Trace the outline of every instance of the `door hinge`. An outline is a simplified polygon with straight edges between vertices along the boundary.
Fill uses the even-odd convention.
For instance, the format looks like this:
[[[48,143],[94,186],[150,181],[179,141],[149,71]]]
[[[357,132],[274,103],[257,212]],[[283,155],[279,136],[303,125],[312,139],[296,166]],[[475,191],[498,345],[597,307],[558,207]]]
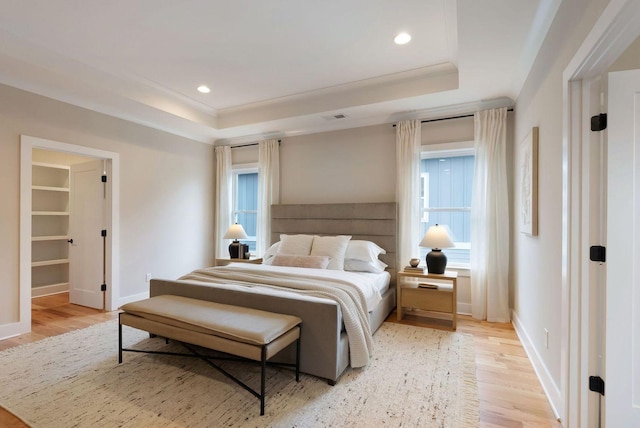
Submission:
[[[591,131],[597,132],[598,131],[602,131],[606,129],[607,127],[607,114],[605,113],[601,113],[601,114],[591,117]]]
[[[106,183],[107,181],[107,175],[102,175],[101,178],[101,182]]]
[[[591,261],[600,262],[605,262],[606,260],[606,247],[602,246],[591,246],[590,249],[590,259]]]
[[[595,392],[599,393],[604,396],[605,394],[605,383],[603,379],[601,377],[597,376],[590,376],[589,379],[589,390]]]
[[[101,284],[101,291],[103,292],[107,290],[107,285],[105,284]]]
[[[107,230],[101,230],[101,235],[102,237],[106,237],[107,235]]]

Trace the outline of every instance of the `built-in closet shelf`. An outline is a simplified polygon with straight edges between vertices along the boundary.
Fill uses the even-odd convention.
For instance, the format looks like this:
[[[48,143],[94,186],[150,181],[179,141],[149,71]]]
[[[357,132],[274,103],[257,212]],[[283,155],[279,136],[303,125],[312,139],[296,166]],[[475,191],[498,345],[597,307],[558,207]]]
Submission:
[[[71,190],[67,187],[63,187],[43,186],[38,186],[34,185],[33,187],[32,185],[32,190],[50,191],[59,192],[68,192]]]
[[[42,261],[32,262],[32,267],[50,266],[55,265],[69,264],[69,259],[58,259],[56,260],[46,260]]]
[[[56,236],[32,236],[32,241],[49,241],[66,240],[70,239],[68,235],[58,235]]]
[[[33,210],[32,215],[37,216],[68,216],[70,212],[62,211],[34,211]]]
[[[32,162],[32,200],[32,262],[31,279],[32,297],[69,291],[69,248],[66,242],[69,238],[69,203],[71,194],[70,167],[66,165],[61,165],[43,162]]]

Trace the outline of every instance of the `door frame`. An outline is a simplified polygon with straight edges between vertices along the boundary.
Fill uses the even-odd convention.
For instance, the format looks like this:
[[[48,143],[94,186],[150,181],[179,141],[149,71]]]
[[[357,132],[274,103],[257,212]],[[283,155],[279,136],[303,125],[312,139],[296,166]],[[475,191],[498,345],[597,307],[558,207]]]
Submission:
[[[17,334],[23,334],[31,331],[31,268],[32,200],[32,150],[35,148],[66,153],[107,160],[107,169],[109,179],[107,183],[106,220],[107,233],[106,248],[106,281],[108,285],[106,295],[106,310],[111,311],[117,309],[119,294],[119,232],[119,153],[29,136],[21,135],[20,210],[20,302],[18,330]]]
[[[560,417],[565,427],[587,426],[593,403],[584,396],[584,391],[588,391],[588,379],[583,375],[589,362],[589,356],[582,355],[583,349],[589,345],[594,333],[589,323],[589,300],[595,296],[589,296],[589,287],[584,286],[590,282],[585,237],[583,233],[590,223],[589,198],[584,192],[590,178],[584,169],[588,161],[588,152],[582,149],[585,142],[589,141],[590,126],[583,112],[589,111],[590,97],[584,94],[592,94],[598,77],[606,73],[611,65],[640,34],[640,0],[611,0],[565,69],[563,75],[563,123],[562,272],[562,320],[561,381],[562,407]]]

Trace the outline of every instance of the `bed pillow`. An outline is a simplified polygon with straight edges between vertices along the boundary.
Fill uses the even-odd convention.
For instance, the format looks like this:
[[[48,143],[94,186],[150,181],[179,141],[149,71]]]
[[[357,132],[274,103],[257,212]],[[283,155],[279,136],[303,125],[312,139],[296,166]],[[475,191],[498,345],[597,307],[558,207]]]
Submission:
[[[377,261],[380,254],[386,254],[385,250],[374,243],[370,241],[360,240],[352,240],[348,243],[345,255],[345,259],[350,259],[361,260],[361,261],[374,263]]]
[[[338,235],[340,236],[314,236],[311,251],[311,255],[320,256],[327,256],[331,258],[331,261],[327,267],[330,270],[344,270],[344,259],[348,243],[352,236]]]
[[[295,235],[280,234],[280,243],[276,254],[289,255],[295,255],[306,256],[310,255],[314,236],[312,235],[305,235],[301,234]]]
[[[331,260],[330,257],[324,256],[306,256],[286,255],[276,254],[271,260],[271,265],[275,266],[298,267],[307,268],[326,269]]]
[[[267,249],[263,256],[263,264],[271,264],[271,262],[272,258],[276,255],[279,247],[280,242],[276,242]]]
[[[387,267],[385,263],[379,260],[365,262],[365,261],[354,259],[344,259],[344,271],[366,272],[375,273],[380,273],[384,272]]]

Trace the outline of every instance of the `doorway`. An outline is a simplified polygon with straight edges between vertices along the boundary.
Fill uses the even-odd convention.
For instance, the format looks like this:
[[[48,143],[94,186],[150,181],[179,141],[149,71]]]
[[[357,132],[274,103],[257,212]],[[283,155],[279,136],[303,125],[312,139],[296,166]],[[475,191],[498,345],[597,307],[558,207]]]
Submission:
[[[106,172],[109,161],[74,154],[34,148],[32,154],[32,281],[31,298],[66,292],[70,303],[104,310],[104,293],[99,289],[104,282],[104,246],[101,231],[105,229],[106,187],[108,183],[102,181],[102,177],[108,177]]]
[[[563,281],[562,289],[563,339],[561,375],[562,379],[563,413],[563,425],[568,427],[589,426],[599,426],[600,401],[589,390],[589,376],[598,373],[589,373],[596,366],[602,367],[602,360],[610,350],[603,348],[598,350],[592,345],[603,340],[603,334],[609,327],[609,321],[606,315],[604,325],[595,325],[592,320],[598,317],[592,303],[602,298],[597,287],[593,288],[593,281],[603,276],[603,269],[610,271],[614,265],[598,270],[589,265],[589,245],[594,245],[591,239],[596,237],[589,228],[593,221],[589,195],[584,189],[589,189],[591,177],[589,168],[584,168],[589,164],[590,118],[588,112],[602,82],[598,80],[600,76],[606,76],[609,69],[640,34],[640,28],[636,25],[640,17],[640,2],[632,0],[611,0],[599,19],[564,71],[563,104],[564,115],[563,156],[564,175],[563,180]],[[609,420],[612,413],[608,402],[602,421]],[[611,230],[608,224],[600,239],[609,238]],[[611,390],[607,387],[607,394],[602,400],[611,396]],[[607,294],[613,290],[611,286],[607,286]],[[604,189],[608,195],[611,189]],[[612,282],[607,277],[607,285]],[[625,424],[617,426],[632,426]]]
[[[32,265],[32,233],[34,225],[32,219],[33,164],[42,151],[47,152],[60,158],[83,159],[100,159],[108,176],[107,184],[104,188],[106,205],[104,211],[104,220],[106,235],[103,239],[104,260],[99,260],[105,264],[103,270],[106,292],[101,292],[102,282],[95,285],[103,298],[103,303],[106,310],[111,311],[118,307],[119,285],[119,279],[117,274],[119,263],[118,251],[119,245],[119,217],[118,213],[119,199],[119,157],[117,153],[22,135],[21,140],[21,163],[20,204],[21,210],[20,233],[20,309],[19,334],[26,333],[31,330]]]

